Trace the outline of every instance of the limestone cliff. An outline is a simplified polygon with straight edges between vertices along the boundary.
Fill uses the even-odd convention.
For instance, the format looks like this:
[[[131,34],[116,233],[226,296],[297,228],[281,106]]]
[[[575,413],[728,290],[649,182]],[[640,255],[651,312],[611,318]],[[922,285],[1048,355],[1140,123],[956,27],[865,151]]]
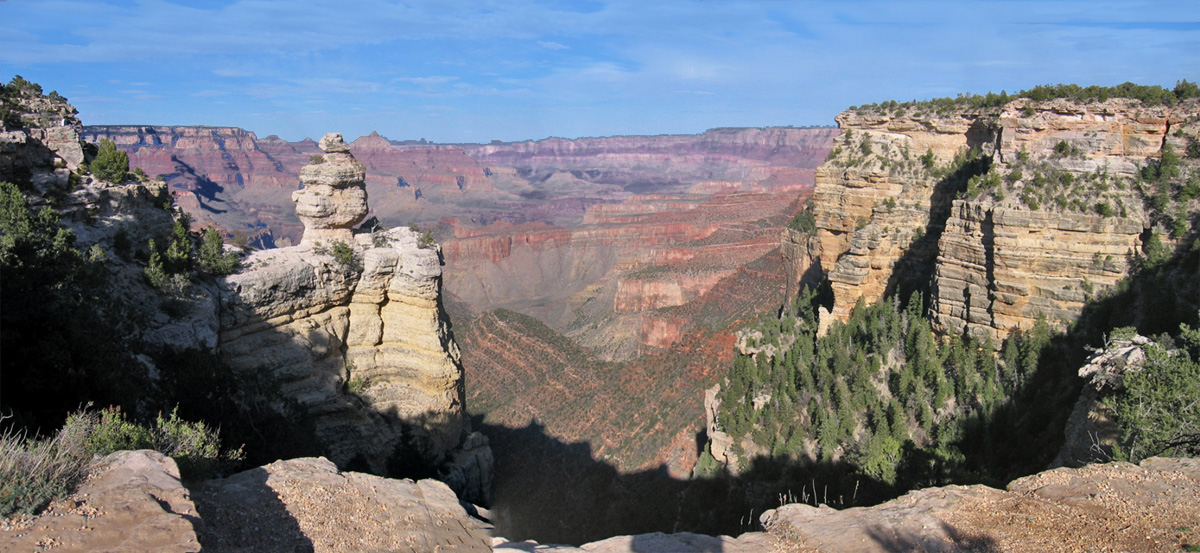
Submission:
[[[354,235],[351,228],[366,212],[361,166],[355,161],[338,134],[330,134],[320,142],[328,157],[300,171],[306,187],[294,194],[306,228],[301,246],[256,252],[244,259],[243,270],[225,279],[220,308],[220,356],[238,375],[269,378],[280,385],[283,397],[295,399],[312,421],[316,437],[332,460],[341,465],[362,461],[374,472],[387,473],[392,464],[419,461],[442,470],[445,477],[476,501],[486,502],[491,456],[485,440],[464,425],[462,368],[441,302],[441,252],[434,246],[421,247],[417,233],[406,228]]]
[[[814,197],[815,233],[785,233],[783,251],[793,260],[790,280],[797,283],[804,274],[824,273],[833,289],[832,316],[843,321],[860,298],[870,303],[895,290],[928,290],[934,323],[945,331],[1003,338],[1014,329],[1029,327],[1038,316],[1065,322],[1077,317],[1086,301],[1114,285],[1124,275],[1156,224],[1160,234],[1169,215],[1150,207],[1151,186],[1138,180],[1143,168],[1158,163],[1164,145],[1181,153],[1199,133],[1197,101],[1188,99],[1169,107],[1121,97],[1085,104],[1062,98],[1040,101],[1022,98],[992,108],[949,107],[932,104],[872,106],[845,111],[836,118],[843,131],[829,159],[817,171]],[[1185,197],[1178,209],[1196,210]]]

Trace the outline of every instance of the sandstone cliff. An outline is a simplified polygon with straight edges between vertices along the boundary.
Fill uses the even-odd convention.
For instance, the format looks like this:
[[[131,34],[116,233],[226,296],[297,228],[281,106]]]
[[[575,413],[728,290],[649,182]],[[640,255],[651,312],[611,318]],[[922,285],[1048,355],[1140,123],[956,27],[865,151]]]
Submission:
[[[832,316],[843,321],[860,298],[870,303],[895,290],[929,290],[934,321],[942,330],[1003,337],[1016,328],[1028,328],[1038,316],[1068,323],[1078,316],[1086,300],[1102,293],[1128,272],[1133,256],[1142,250],[1150,228],[1162,235],[1165,216],[1148,205],[1154,190],[1138,180],[1142,168],[1157,163],[1164,145],[1180,153],[1199,132],[1196,100],[1183,101],[1173,106],[1148,106],[1137,100],[1121,98],[1082,104],[1064,98],[1041,101],[1021,98],[993,108],[914,106],[860,108],[844,112],[836,118],[843,132],[830,159],[817,170],[815,196],[816,232],[784,234],[784,249],[792,260],[792,282],[815,271],[826,276],[833,290]],[[1184,198],[1182,210],[1194,210]]]
[[[444,476],[475,501],[486,502],[490,475],[490,453],[483,438],[464,425],[462,367],[441,306],[441,261],[437,247],[420,247],[417,232],[404,228],[354,236],[350,230],[367,212],[361,167],[347,151],[340,135],[330,134],[320,142],[328,158],[301,171],[306,187],[293,194],[306,225],[302,246],[254,252],[243,261],[243,270],[225,279],[221,297],[220,357],[239,375],[269,378],[281,387],[282,396],[296,400],[314,426],[315,435],[331,459],[341,465],[359,461],[378,473],[387,473],[394,463],[412,463],[414,455],[428,467],[440,467]]]

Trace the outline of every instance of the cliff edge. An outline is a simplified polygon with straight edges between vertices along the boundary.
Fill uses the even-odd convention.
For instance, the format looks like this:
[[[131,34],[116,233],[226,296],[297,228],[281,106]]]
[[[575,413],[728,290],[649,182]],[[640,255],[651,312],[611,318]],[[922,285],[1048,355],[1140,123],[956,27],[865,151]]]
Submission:
[[[1002,339],[1015,329],[1031,327],[1039,315],[1064,324],[1077,318],[1086,302],[1099,296],[1123,278],[1155,234],[1169,245],[1183,233],[1170,231],[1176,225],[1185,230],[1197,203],[1188,194],[1168,191],[1165,200],[1148,173],[1192,146],[1200,132],[1200,105],[1194,98],[1159,106],[1129,97],[1082,102],[1067,98],[1037,100],[1023,97],[990,107],[971,107],[952,103],[887,104],[846,110],[835,118],[843,132],[829,158],[817,171],[814,198],[815,229],[809,232],[785,231],[782,242],[793,286],[807,275],[809,284],[826,278],[832,290],[831,316],[844,322],[860,298],[871,304],[891,292],[927,291],[934,323],[941,331]]]
[[[464,420],[462,366],[441,301],[441,264],[438,246],[423,243],[415,231],[406,228],[356,233],[351,229],[368,213],[362,168],[348,151],[339,134],[329,134],[320,141],[327,157],[302,169],[303,188],[293,195],[306,229],[300,246],[253,252],[242,261],[242,270],[223,279],[220,306],[219,357],[239,376],[270,379],[280,387],[282,397],[295,400],[328,457],[340,466],[363,466],[378,474],[396,473],[398,466],[421,465],[438,468],[442,476],[474,502],[486,503],[490,488],[491,454],[483,435],[471,432]]]

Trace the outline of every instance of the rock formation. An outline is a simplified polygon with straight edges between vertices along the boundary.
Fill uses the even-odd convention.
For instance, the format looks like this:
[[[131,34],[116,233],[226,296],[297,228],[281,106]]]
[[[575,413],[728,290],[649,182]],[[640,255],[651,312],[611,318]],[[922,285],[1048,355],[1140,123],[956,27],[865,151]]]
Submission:
[[[440,469],[461,491],[477,502],[486,502],[489,486],[491,455],[483,436],[470,433],[464,422],[462,368],[441,304],[441,266],[439,249],[419,244],[417,232],[404,228],[354,235],[350,227],[366,214],[361,169],[337,134],[330,134],[320,144],[329,157],[304,168],[301,173],[305,188],[296,193],[297,208],[306,224],[302,246],[254,252],[244,260],[241,271],[226,278],[220,306],[220,357],[238,374],[246,378],[266,377],[280,388],[281,396],[296,400],[313,426],[315,436],[330,458],[341,465],[360,461],[377,473],[388,473],[389,464],[417,462]]]
[[[465,507],[443,483],[432,480],[393,480],[352,472],[340,472],[328,459],[310,458],[281,461],[218,480],[181,484],[174,461],[153,451],[115,452],[97,463],[92,476],[75,495],[37,517],[19,517],[0,521],[0,550],[17,551],[53,549],[57,551],[249,551],[490,551],[625,553],[677,553],[722,551],[726,553],[943,551],[1056,552],[1065,550],[1178,551],[1200,542],[1200,462],[1194,459],[1148,459],[1137,465],[1117,463],[1048,471],[1013,481],[1005,491],[980,485],[924,489],[874,507],[835,510],[823,505],[787,504],[760,516],[766,532],[749,532],[736,537],[657,533],[613,537],[575,547],[489,537],[489,525],[471,515],[486,516],[488,512]]]
[[[929,289],[935,323],[943,330],[1002,338],[1014,329],[1029,327],[1039,315],[1064,323],[1078,316],[1085,300],[1103,292],[1127,273],[1131,257],[1139,252],[1152,221],[1135,180],[1140,167],[1157,158],[1164,143],[1181,152],[1198,132],[1195,100],[1169,107],[1143,105],[1140,101],[1121,98],[1083,105],[1064,99],[1037,102],[1022,98],[994,109],[864,108],[844,112],[836,118],[844,132],[829,160],[817,170],[814,198],[817,228],[814,234],[785,233],[783,249],[792,261],[791,278],[794,282],[815,271],[826,276],[833,290],[832,316],[843,321],[860,298],[872,303],[894,289]],[[1000,191],[979,193],[976,186]]]
[[[414,141],[392,141],[373,133],[347,144],[366,169],[366,188],[372,199],[372,210],[385,224],[430,223],[447,216],[477,223],[547,221],[559,224],[578,222],[589,205],[623,199],[635,193],[671,192],[710,195],[720,192],[771,191],[812,185],[812,171],[829,150],[834,128],[752,128],[744,129],[714,129],[699,135],[636,136],[482,144],[436,144]],[[152,175],[164,175],[182,207],[201,225],[211,222],[226,230],[285,245],[298,243],[301,226],[287,203],[301,168],[320,150],[313,139],[290,143],[273,136],[259,139],[253,132],[227,127],[87,126],[82,133],[86,140],[112,139],[129,154],[131,163]]]
[[[41,516],[0,520],[0,551],[141,552],[255,551],[266,552],[364,552],[381,550],[420,553],[435,551],[490,552],[487,524],[469,515],[453,492],[444,483],[434,480],[394,480],[353,472],[341,472],[325,458],[307,458],[281,461],[218,480],[183,484],[173,460],[153,451],[123,451],[112,454],[97,463],[92,476],[72,498],[54,505]]]
[[[44,192],[52,188],[65,189],[70,181],[70,173],[78,169],[85,160],[81,139],[82,124],[76,116],[77,110],[60,97],[42,95],[40,87],[26,82],[24,88],[9,92],[11,97],[0,101],[7,104],[0,107],[9,112],[8,121],[0,120],[0,181],[29,180],[34,190]]]
[[[1047,471],[1013,481],[1004,491],[980,485],[931,488],[912,492],[898,499],[872,507],[839,510],[795,503],[764,513],[761,520],[769,532],[798,550],[828,553],[912,551],[946,552],[971,551],[1055,552],[1067,550],[1110,551],[1172,551],[1200,543],[1200,492],[1200,463],[1196,460],[1151,458],[1138,465],[1119,463]]]
[[[173,459],[152,451],[119,451],[96,462],[91,471],[91,476],[70,499],[52,505],[38,517],[18,517],[0,521],[0,551],[40,551],[50,549],[67,552],[109,551],[114,553],[155,551],[165,553],[199,552],[202,548],[197,532],[198,513],[189,493],[181,482],[178,469]]]
[[[312,245],[319,242],[331,244],[337,242],[350,242],[352,238],[352,229],[363,221],[367,213],[367,196],[365,188],[365,168],[354,157],[339,133],[329,133],[320,140],[319,147],[326,155],[313,158],[320,161],[307,165],[301,169],[300,180],[303,188],[292,193],[292,201],[296,203],[296,212],[305,228],[300,245]]]

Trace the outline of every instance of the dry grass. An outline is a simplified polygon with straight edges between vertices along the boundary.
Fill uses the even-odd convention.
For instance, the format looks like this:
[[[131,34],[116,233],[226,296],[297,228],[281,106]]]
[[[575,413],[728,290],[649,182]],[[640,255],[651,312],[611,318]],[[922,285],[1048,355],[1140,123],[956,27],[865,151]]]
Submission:
[[[68,496],[85,476],[92,457],[90,450],[87,429],[78,425],[67,425],[53,436],[41,439],[28,437],[22,432],[6,431],[0,434],[0,516],[6,517],[16,513],[35,514],[52,501]]]

